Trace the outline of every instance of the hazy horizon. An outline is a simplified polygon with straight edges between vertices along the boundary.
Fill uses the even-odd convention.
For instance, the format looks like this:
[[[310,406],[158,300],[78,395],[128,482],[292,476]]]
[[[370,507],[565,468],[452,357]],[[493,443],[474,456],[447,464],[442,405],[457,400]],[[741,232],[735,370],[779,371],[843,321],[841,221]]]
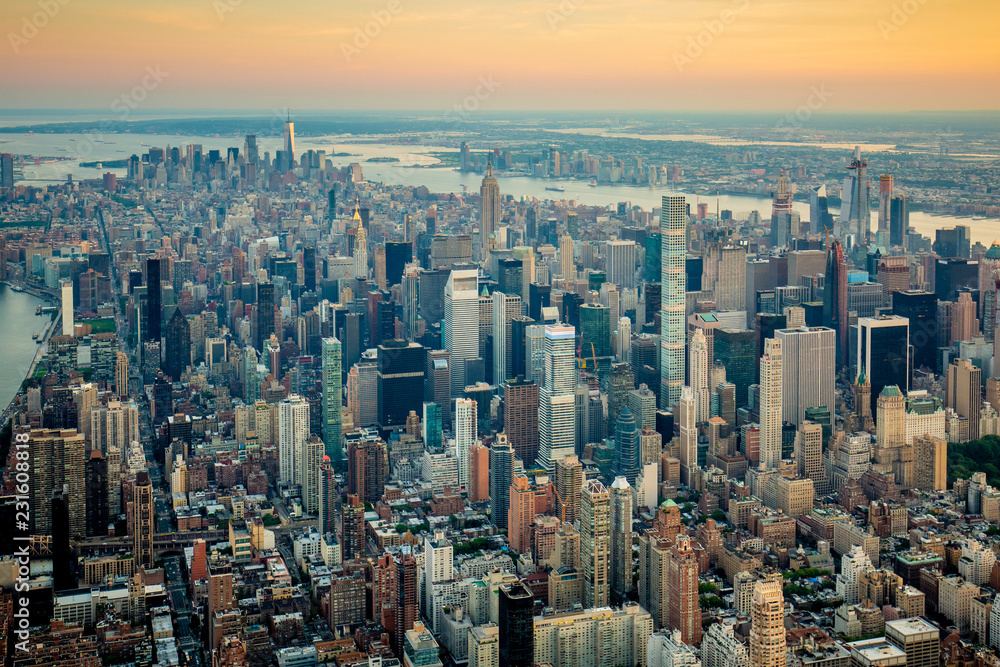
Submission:
[[[366,6],[335,6],[311,0],[290,7],[244,0],[181,0],[166,7],[124,5],[106,0],[90,2],[11,0],[0,11],[8,58],[0,75],[7,108],[106,109],[132,90],[143,89],[132,107],[223,109],[266,108],[365,110],[446,110],[472,97],[477,111],[626,109],[688,111],[737,108],[748,111],[789,110],[804,104],[826,111],[994,110],[1000,108],[1000,45],[993,34],[1000,8],[993,0],[841,0],[679,0],[667,3],[644,0],[520,0],[500,5],[479,0],[442,0],[430,6],[414,6],[411,0],[382,0]]]

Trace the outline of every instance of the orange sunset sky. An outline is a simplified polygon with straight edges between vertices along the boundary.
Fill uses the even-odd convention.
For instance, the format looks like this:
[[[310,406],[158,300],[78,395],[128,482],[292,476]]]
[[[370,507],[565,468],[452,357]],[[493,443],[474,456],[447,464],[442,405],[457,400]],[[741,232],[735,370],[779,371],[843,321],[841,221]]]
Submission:
[[[539,1],[503,0],[177,0],[142,2],[116,0],[4,0],[0,5],[0,108],[107,108],[115,98],[141,84],[149,66],[166,74],[143,102],[148,108],[359,109],[447,109],[475,91],[482,76],[498,84],[482,101],[480,109],[782,110],[805,103],[812,86],[823,86],[832,93],[825,107],[841,111],[966,110],[1000,109],[1000,0],[562,0]],[[355,38],[367,23],[376,36],[366,43]],[[384,25],[375,26],[373,14],[381,13]]]

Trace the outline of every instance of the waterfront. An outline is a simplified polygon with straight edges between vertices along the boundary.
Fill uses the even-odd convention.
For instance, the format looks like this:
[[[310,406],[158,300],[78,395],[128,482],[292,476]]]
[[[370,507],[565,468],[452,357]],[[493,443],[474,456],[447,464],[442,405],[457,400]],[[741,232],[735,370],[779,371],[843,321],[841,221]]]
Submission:
[[[0,409],[5,409],[18,392],[25,377],[40,346],[32,338],[32,333],[41,333],[50,320],[50,315],[35,316],[38,305],[47,305],[44,300],[28,293],[14,291],[7,285],[0,282],[0,338],[3,342],[3,352],[0,356]]]
[[[232,146],[243,148],[243,137],[118,134],[91,136],[80,134],[0,134],[0,147],[5,152],[42,156],[73,158],[54,162],[24,165],[25,183],[65,180],[70,172],[76,180],[98,178],[106,171],[125,176],[125,168],[81,167],[81,162],[124,159],[131,155],[144,153],[152,146],[166,147],[200,144],[205,151],[215,149],[223,151]],[[378,143],[378,137],[339,136],[299,137],[296,144],[302,149],[326,150],[333,165],[340,168],[355,162],[362,164],[365,179],[393,185],[424,186],[436,193],[477,193],[483,175],[439,166],[440,160],[432,154],[457,150],[446,146]],[[626,201],[649,210],[660,205],[662,195],[683,194],[694,210],[698,202],[705,202],[713,214],[716,208],[731,210],[737,218],[745,217],[750,211],[758,211],[765,220],[770,217],[770,199],[762,196],[698,194],[665,188],[612,184],[592,186],[585,180],[559,180],[500,174],[501,191],[518,199],[564,200],[586,205],[607,206]],[[997,220],[931,214],[920,211],[910,211],[910,225],[913,230],[933,240],[935,230],[958,225],[968,225],[972,241],[989,246],[997,235]],[[260,154],[281,149],[281,138],[277,136],[258,136]],[[794,207],[806,220],[809,216],[808,203],[796,200]],[[366,162],[372,158],[398,157],[398,162]],[[872,206],[872,229],[877,227],[877,207]],[[830,151],[832,161],[840,160],[838,151]],[[556,193],[545,189],[557,186],[564,191]],[[349,153],[336,156],[332,153]]]

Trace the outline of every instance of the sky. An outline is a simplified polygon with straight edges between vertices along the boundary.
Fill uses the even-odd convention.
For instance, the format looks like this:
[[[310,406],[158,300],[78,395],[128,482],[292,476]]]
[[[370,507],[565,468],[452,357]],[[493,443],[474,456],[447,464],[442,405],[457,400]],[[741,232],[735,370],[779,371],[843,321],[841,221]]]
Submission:
[[[801,106],[841,111],[1000,110],[1000,42],[994,33],[1000,21],[998,0],[362,0],[171,0],[167,2],[124,2],[120,0],[4,0],[0,5],[0,108],[153,108],[341,110],[354,109],[486,111],[564,109],[707,110],[793,110]]]

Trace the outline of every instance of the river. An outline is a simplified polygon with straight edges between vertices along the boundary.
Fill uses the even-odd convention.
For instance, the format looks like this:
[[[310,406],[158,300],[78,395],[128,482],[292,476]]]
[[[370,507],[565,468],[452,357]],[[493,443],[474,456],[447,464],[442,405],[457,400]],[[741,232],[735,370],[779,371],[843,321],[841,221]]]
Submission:
[[[3,354],[0,354],[0,411],[4,410],[17,393],[37,351],[38,345],[32,338],[32,333],[40,333],[51,319],[49,315],[35,316],[37,306],[46,303],[41,299],[27,293],[13,291],[5,284],[0,283],[0,338],[3,342]]]
[[[122,160],[131,155],[144,153],[152,146],[162,147],[201,143],[203,150],[218,149],[224,154],[228,147],[235,146],[243,150],[243,138],[218,136],[113,134],[89,137],[81,134],[0,134],[0,151],[44,157],[61,157],[65,160],[24,165],[25,182],[37,179],[39,185],[48,181],[64,180],[70,172],[76,180],[97,178],[108,171],[124,176],[125,169],[81,167],[79,163],[103,160]],[[311,149],[351,154],[347,156],[328,157],[336,168],[355,162],[362,164],[365,179],[394,185],[425,186],[433,192],[478,192],[482,175],[435,166],[441,163],[432,153],[457,150],[452,146],[412,145],[361,142],[362,138],[350,135],[318,137],[301,137],[296,140],[297,153]],[[500,174],[501,192],[519,198],[570,200],[580,204],[605,206],[624,201],[648,209],[660,205],[662,195],[684,194],[694,210],[698,201],[707,202],[712,213],[716,207],[716,197],[642,186],[602,185],[591,187],[584,181],[564,181]],[[998,235],[998,220],[938,215],[912,210],[909,223],[913,230],[933,240],[935,230],[962,224],[969,227],[972,241],[989,246]],[[731,210],[739,218],[751,211],[759,211],[764,218],[769,218],[771,205],[768,198],[748,195],[720,195],[718,199],[719,208]],[[277,136],[258,136],[259,153],[281,149],[282,139]],[[794,207],[806,220],[809,216],[808,203],[795,201]],[[398,162],[365,162],[372,157],[396,157]],[[877,228],[877,207],[872,207],[872,228]],[[563,192],[548,191],[547,187],[563,188]],[[838,160],[838,153],[831,150],[831,160]]]

